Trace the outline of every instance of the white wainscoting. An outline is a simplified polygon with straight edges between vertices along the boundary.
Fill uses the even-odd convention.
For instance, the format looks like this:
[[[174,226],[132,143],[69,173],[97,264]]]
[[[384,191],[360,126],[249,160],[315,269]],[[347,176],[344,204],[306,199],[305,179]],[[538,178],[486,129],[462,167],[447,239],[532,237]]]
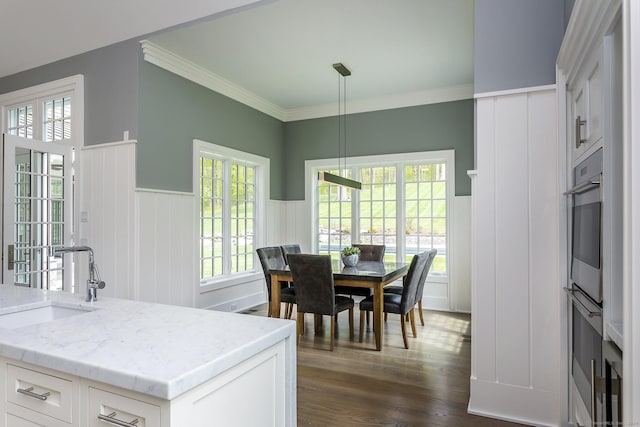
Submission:
[[[194,204],[194,196],[190,193],[169,192],[137,188],[135,192],[136,217],[135,248],[138,255],[133,293],[133,298],[137,300],[193,307],[196,303],[196,291],[198,283],[196,246],[194,242],[195,225]]]
[[[311,248],[311,232],[310,215],[307,211],[305,201],[286,201],[270,200],[267,205],[268,216],[267,223],[267,242],[266,246],[296,243],[300,244],[303,252],[310,252]]]
[[[76,224],[77,234],[74,239],[76,245],[87,245],[93,248],[101,277],[106,283],[105,289],[99,291],[99,295],[129,299],[133,298],[134,267],[136,260],[132,237],[135,227],[133,191],[135,187],[135,141],[124,141],[116,143],[102,144],[84,147],[78,155],[82,167],[78,169],[78,182],[82,183],[79,196],[79,205],[76,211]],[[84,292],[84,285],[88,276],[88,262],[85,254],[76,254],[75,279],[76,292]]]
[[[559,243],[559,195],[557,159],[556,103],[555,88],[546,87],[540,90],[515,94],[495,95],[477,98],[477,170],[472,182],[472,367],[469,412],[533,425],[548,426],[559,425],[561,416],[560,381],[562,359],[560,354]]]

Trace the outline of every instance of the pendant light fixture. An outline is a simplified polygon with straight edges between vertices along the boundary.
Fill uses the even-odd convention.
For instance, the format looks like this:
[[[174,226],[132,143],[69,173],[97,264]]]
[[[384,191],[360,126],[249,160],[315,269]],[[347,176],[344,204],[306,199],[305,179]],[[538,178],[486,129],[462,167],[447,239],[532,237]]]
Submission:
[[[346,120],[347,116],[346,109],[346,77],[351,75],[350,70],[345,67],[342,63],[337,63],[332,66],[338,73],[338,149],[338,175],[327,172],[318,172],[318,180],[327,183],[342,186],[347,188],[360,190],[362,186],[360,182],[339,175],[343,168],[346,169],[346,153],[347,133]],[[344,140],[344,167],[341,168],[342,149],[342,140]],[[343,100],[341,100],[340,82],[343,86]],[[343,111],[345,116],[341,115],[341,101],[344,105]]]

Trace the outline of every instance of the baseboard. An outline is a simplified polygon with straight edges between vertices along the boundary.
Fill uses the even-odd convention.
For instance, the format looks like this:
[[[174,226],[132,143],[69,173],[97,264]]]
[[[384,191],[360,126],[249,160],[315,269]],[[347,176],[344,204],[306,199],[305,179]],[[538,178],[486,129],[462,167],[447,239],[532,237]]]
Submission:
[[[560,403],[557,393],[495,382],[483,381],[472,377],[470,383],[470,398],[467,412],[471,414],[539,427],[560,427]]]

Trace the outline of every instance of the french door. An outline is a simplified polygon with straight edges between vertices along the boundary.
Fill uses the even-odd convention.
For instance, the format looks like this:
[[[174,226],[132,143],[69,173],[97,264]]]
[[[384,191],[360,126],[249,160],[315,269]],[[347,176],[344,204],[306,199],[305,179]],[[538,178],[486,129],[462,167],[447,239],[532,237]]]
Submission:
[[[71,290],[71,274],[64,274],[63,258],[54,258],[52,251],[54,247],[67,244],[71,241],[73,200],[72,150],[70,146],[52,142],[46,142],[3,134],[3,202],[2,255],[3,272],[2,283],[34,288],[54,290]]]

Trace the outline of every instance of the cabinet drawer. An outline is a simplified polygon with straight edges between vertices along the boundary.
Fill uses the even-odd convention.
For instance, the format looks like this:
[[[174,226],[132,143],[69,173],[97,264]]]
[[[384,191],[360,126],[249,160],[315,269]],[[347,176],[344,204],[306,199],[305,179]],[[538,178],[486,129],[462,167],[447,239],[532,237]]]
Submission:
[[[17,416],[12,415],[14,414],[6,413],[6,427],[47,427],[41,424],[37,424],[33,422]]]
[[[68,423],[72,423],[73,403],[73,381],[29,369],[7,364],[7,401],[20,406]]]
[[[90,426],[103,427],[107,426],[156,427],[161,425],[161,409],[159,406],[118,394],[91,387],[89,387],[88,424]]]

